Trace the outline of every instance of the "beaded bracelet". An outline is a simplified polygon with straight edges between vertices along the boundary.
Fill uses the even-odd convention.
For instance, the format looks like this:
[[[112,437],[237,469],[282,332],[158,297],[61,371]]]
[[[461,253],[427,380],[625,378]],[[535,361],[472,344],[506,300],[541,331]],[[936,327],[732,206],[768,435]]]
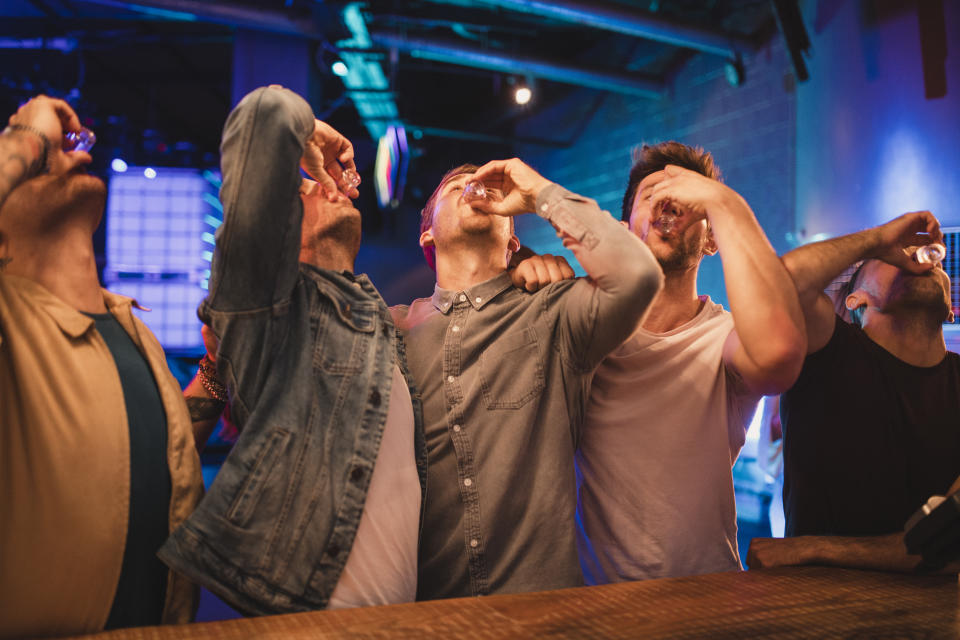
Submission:
[[[224,402],[228,401],[227,389],[217,377],[216,367],[214,363],[207,354],[199,362],[198,377],[203,388],[215,399]]]
[[[34,173],[39,173],[45,170],[47,166],[48,155],[50,147],[50,142],[47,136],[40,130],[31,125],[15,124],[8,125],[4,132],[13,131],[26,131],[34,134],[41,140],[41,152],[34,164]]]

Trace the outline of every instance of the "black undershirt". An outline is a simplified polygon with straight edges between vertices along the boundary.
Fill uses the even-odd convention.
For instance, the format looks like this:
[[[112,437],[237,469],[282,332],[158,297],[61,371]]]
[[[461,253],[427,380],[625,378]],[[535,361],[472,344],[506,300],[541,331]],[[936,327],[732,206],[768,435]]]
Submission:
[[[833,336],[824,348],[808,356],[796,385],[781,398],[781,417],[784,429],[785,495],[786,535],[878,535],[902,531],[905,522],[932,494],[943,494],[960,474],[960,355],[949,352],[938,365],[917,368],[899,359],[871,340],[863,331],[837,318]]]
[[[95,320],[96,328],[105,341],[114,359],[122,385],[128,421],[130,448],[130,487],[128,523],[121,573],[115,597],[105,628],[109,629],[160,624],[165,600],[167,569],[157,557],[156,552],[168,536],[168,515],[171,493],[171,484],[167,459],[167,429],[165,413],[157,386],[148,363],[124,329],[111,314],[86,314]]]

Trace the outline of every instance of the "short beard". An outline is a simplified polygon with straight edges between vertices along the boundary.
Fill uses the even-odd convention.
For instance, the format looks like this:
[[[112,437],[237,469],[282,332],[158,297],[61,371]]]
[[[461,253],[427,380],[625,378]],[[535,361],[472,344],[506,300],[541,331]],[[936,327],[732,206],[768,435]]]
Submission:
[[[900,282],[897,291],[892,291],[888,299],[891,304],[886,305],[885,311],[892,308],[896,308],[923,313],[939,324],[945,321],[949,316],[951,309],[949,294],[945,293],[942,285],[936,278],[929,276],[909,277]]]

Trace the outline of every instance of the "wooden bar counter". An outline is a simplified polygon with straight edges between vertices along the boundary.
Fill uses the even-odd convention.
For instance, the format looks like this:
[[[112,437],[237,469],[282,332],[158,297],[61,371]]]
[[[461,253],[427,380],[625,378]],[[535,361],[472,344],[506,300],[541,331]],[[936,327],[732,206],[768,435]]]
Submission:
[[[523,594],[447,600],[401,605],[263,617],[169,627],[150,627],[96,634],[85,638],[155,640],[181,638],[247,639],[380,638],[544,638],[960,638],[960,596],[957,576],[919,576],[819,567],[789,567]]]

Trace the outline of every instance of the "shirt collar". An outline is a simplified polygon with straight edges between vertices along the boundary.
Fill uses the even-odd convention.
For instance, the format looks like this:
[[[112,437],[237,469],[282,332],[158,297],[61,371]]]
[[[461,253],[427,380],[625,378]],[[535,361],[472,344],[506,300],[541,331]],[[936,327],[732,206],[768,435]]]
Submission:
[[[506,271],[488,280],[472,286],[462,291],[455,291],[441,288],[439,285],[435,285],[435,290],[431,300],[434,307],[439,311],[444,314],[451,310],[460,297],[464,296],[466,301],[476,310],[482,309],[487,303],[512,286],[510,274]]]
[[[67,304],[44,287],[31,279],[12,276],[4,276],[16,280],[20,287],[30,292],[36,301],[55,322],[64,334],[72,338],[77,338],[85,334],[94,324],[93,318],[82,313]],[[125,308],[132,306],[143,309],[136,301],[130,298],[101,289],[106,307],[115,316]]]

